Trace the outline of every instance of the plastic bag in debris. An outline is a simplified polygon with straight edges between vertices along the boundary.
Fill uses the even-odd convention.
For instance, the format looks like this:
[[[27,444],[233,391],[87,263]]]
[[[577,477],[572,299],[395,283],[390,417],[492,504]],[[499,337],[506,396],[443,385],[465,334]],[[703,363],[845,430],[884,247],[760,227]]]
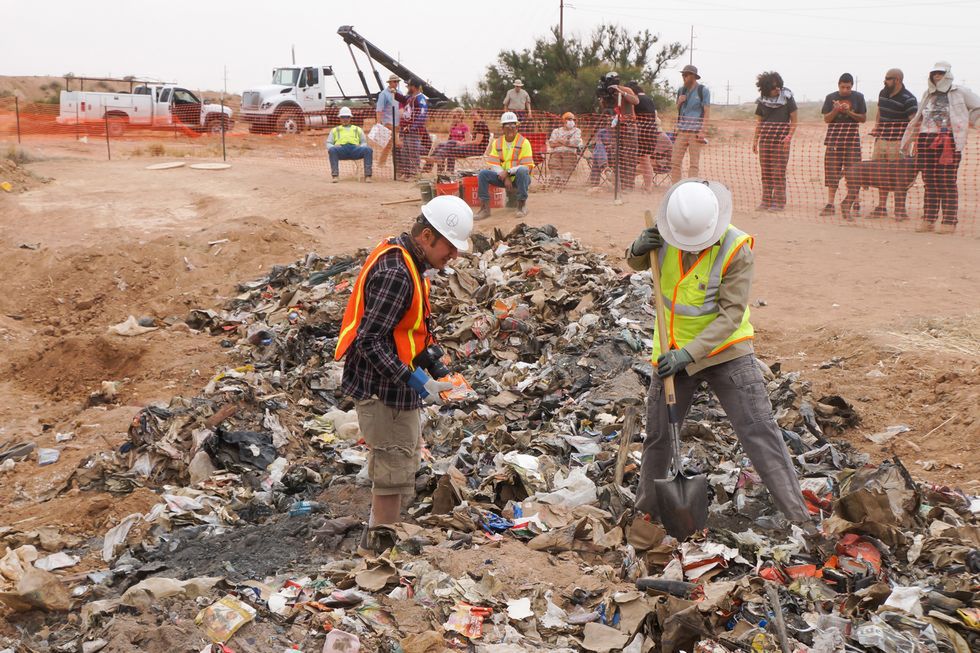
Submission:
[[[597,489],[595,483],[587,476],[585,467],[576,467],[571,470],[567,477],[558,472],[555,477],[555,491],[538,493],[533,498],[539,502],[571,508],[597,502]]]
[[[853,638],[862,645],[868,647],[873,647],[885,653],[916,653],[918,647],[915,641],[904,633],[897,631],[886,623],[878,614],[872,614],[870,621],[862,624],[854,629]]]
[[[265,470],[277,457],[277,452],[271,434],[251,431],[233,431],[229,432],[218,429],[215,435],[206,442],[204,446],[213,459],[226,468],[233,466],[241,466],[261,470]]]

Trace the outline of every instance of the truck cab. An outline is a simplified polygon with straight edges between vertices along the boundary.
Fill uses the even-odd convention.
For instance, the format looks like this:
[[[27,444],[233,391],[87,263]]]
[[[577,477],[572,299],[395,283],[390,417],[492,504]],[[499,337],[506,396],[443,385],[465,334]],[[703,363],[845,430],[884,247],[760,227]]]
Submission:
[[[294,134],[308,128],[328,127],[327,114],[336,112],[330,111],[343,96],[329,96],[327,92],[327,81],[334,76],[330,66],[288,66],[273,69],[271,84],[248,89],[242,92],[241,118],[248,123],[252,133],[271,133]]]

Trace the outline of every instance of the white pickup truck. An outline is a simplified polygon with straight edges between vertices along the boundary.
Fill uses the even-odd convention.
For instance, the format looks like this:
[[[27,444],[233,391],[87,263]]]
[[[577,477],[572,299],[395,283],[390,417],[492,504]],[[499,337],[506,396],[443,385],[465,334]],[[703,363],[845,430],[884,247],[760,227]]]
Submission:
[[[120,136],[127,127],[167,128],[178,125],[200,132],[221,133],[223,124],[226,131],[231,130],[233,123],[233,112],[230,108],[211,103],[203,103],[192,91],[172,85],[158,85],[148,84],[134,88],[132,93],[76,91],[62,91],[60,97],[60,111],[56,123],[66,125],[107,122],[110,136]]]
[[[272,84],[250,88],[243,91],[240,118],[249,125],[250,131],[254,133],[268,133],[293,134],[308,129],[326,128],[340,123],[337,115],[342,101],[359,100],[364,106],[353,107],[355,124],[360,124],[365,117],[374,117],[373,104],[368,104],[370,98],[348,96],[344,94],[330,96],[327,92],[327,79],[334,76],[330,66],[291,66],[273,69]]]

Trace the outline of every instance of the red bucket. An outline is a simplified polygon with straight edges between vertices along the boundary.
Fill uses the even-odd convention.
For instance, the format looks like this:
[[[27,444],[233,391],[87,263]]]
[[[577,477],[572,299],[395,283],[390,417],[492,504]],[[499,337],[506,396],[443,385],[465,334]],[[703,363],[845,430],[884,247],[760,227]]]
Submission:
[[[490,186],[489,190],[490,192],[490,208],[504,208],[506,203],[506,189],[502,187]]]
[[[480,202],[478,195],[478,176],[468,176],[462,178],[462,197],[467,204],[473,207],[480,207]],[[506,203],[506,188],[491,186],[489,188],[491,208],[503,208]]]
[[[462,177],[462,197],[467,204],[473,207],[478,207],[480,203],[478,196],[478,178],[475,176]]]
[[[455,182],[448,183],[439,183],[435,184],[435,196],[448,195],[459,196],[459,184]]]

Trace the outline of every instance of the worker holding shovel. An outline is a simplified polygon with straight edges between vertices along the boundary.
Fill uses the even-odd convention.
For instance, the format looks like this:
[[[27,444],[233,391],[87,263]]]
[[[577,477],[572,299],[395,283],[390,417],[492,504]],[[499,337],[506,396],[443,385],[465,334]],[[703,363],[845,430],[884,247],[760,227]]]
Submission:
[[[653,225],[653,215],[647,214],[648,225],[627,251],[629,267],[639,271],[652,268],[658,312],[654,340],[653,359],[657,372],[650,384],[647,401],[647,422],[636,507],[664,524],[670,534],[682,538],[701,528],[707,517],[707,483],[704,475],[688,478],[681,471],[678,432],[698,384],[705,380],[717,396],[751,462],[771,494],[778,509],[793,523],[809,519],[795,471],[774,418],[761,370],[755,357],[748,304],[753,271],[753,238],[731,225],[732,194],[722,183],[691,178],[674,184],[665,195]]]

